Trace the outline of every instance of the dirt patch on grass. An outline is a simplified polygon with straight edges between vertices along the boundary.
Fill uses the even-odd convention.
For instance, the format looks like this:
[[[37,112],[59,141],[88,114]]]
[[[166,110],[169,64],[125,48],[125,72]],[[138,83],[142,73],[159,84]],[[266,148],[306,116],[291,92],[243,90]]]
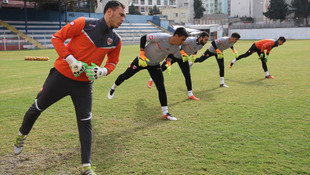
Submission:
[[[73,174],[72,172],[68,172],[68,169],[59,169],[56,167],[60,167],[61,163],[59,162],[63,162],[72,158],[77,150],[66,153],[57,153],[51,150],[43,150],[37,149],[35,154],[28,153],[24,154],[22,153],[19,155],[9,154],[2,157],[1,156],[0,163],[0,174],[11,175],[27,175],[36,174],[41,171],[43,175],[47,170],[52,170],[54,173],[56,168],[57,174]]]

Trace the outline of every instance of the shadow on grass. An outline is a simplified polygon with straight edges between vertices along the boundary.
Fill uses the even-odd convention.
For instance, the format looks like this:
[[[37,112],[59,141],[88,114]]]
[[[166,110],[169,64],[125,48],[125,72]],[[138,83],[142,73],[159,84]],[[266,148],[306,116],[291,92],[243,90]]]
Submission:
[[[93,161],[95,166],[97,167],[101,166],[101,171],[113,171],[115,165],[119,165],[121,158],[125,154],[131,154],[131,146],[136,143],[131,143],[138,138],[137,137],[141,136],[141,132],[147,135],[153,128],[161,125],[165,125],[171,123],[172,121],[161,120],[161,116],[162,118],[161,108],[157,98],[156,98],[151,106],[147,104],[144,99],[137,99],[136,104],[135,114],[131,114],[132,118],[125,118],[124,121],[128,123],[126,124],[123,123],[121,127],[111,131],[108,131],[108,133],[103,133],[103,131],[96,128],[95,135],[93,135],[93,142],[95,142],[93,149],[93,154],[95,151],[96,156],[93,156]],[[100,172],[100,170],[97,171]]]
[[[273,83],[272,85],[270,84],[265,84],[267,83],[263,80],[267,80],[267,81],[270,79],[263,78],[261,79],[259,79],[251,81],[241,81],[232,79],[228,79],[228,81],[235,82],[239,84],[254,86],[273,86]]]

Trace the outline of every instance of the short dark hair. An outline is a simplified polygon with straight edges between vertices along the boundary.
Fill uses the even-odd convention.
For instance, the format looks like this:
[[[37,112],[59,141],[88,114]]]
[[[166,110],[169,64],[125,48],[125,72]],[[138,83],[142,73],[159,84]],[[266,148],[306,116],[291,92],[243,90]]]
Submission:
[[[177,33],[178,35],[179,36],[183,36],[188,37],[189,36],[185,28],[181,27],[180,27],[176,29],[173,35],[174,37]]]
[[[283,36],[281,36],[277,39],[283,41],[283,43],[286,42],[286,38]]]
[[[238,38],[239,39],[240,38],[240,34],[238,33],[233,33],[232,32],[231,37]]]
[[[208,38],[209,36],[210,35],[206,32],[202,32],[199,36],[199,38],[202,37],[203,38],[207,36]]]
[[[117,1],[113,1],[115,0],[112,1],[108,1],[106,5],[105,6],[104,11],[104,15],[109,8],[111,8],[114,12],[120,5],[124,10],[125,8],[125,7],[121,2]]]

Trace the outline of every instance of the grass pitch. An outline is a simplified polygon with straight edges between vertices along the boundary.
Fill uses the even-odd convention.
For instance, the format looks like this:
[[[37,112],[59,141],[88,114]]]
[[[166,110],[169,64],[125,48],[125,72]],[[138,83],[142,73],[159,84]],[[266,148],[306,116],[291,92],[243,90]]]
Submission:
[[[310,174],[310,109],[310,81],[309,40],[289,40],[284,45],[272,50],[267,64],[271,75],[276,79],[266,79],[260,62],[254,54],[235,63],[232,69],[228,69],[228,64],[234,57],[229,49],[224,51],[225,61],[225,82],[230,88],[219,88],[219,71],[214,56],[204,62],[195,64],[191,69],[193,88],[193,92],[201,101],[188,101],[184,78],[177,64],[173,64],[171,76],[164,73],[170,113],[180,120],[174,122],[161,120],[161,110],[156,88],[148,89],[146,85],[149,78],[147,70],[141,71],[118,87],[113,100],[107,100],[107,93],[119,74],[123,73],[131,61],[138,54],[139,46],[123,46],[119,64],[111,74],[95,81],[93,90],[93,116],[92,120],[93,130],[92,163],[96,168],[97,174],[108,174],[112,175],[127,174],[239,174]],[[44,82],[57,56],[56,50],[29,50],[25,51],[0,51],[0,75],[1,79],[0,94],[0,157],[0,174],[78,174],[80,166],[80,150],[76,120],[73,105],[69,97],[64,98],[43,112],[35,124],[26,141],[23,153],[17,156],[13,155],[13,145],[24,114],[31,105]],[[238,41],[234,46],[240,55],[249,49],[254,41]],[[24,61],[24,56],[48,56],[50,61]],[[197,55],[201,55],[210,45],[210,40]]]

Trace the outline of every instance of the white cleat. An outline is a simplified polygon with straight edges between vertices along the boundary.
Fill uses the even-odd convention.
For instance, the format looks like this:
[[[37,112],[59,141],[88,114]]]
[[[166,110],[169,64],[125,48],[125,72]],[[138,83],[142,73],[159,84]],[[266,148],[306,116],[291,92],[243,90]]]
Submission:
[[[170,115],[172,114],[167,113],[167,114],[162,116],[163,121],[164,120],[168,120],[175,121],[178,119],[172,116]]]
[[[224,87],[228,88],[229,86],[225,84],[220,84],[220,87]]]
[[[25,140],[27,136],[28,135],[25,135],[21,136],[17,136],[16,141],[14,145],[14,154],[17,155],[21,153],[23,149],[23,145]]]
[[[115,89],[110,89],[108,93],[108,99],[113,99],[114,95]]]

